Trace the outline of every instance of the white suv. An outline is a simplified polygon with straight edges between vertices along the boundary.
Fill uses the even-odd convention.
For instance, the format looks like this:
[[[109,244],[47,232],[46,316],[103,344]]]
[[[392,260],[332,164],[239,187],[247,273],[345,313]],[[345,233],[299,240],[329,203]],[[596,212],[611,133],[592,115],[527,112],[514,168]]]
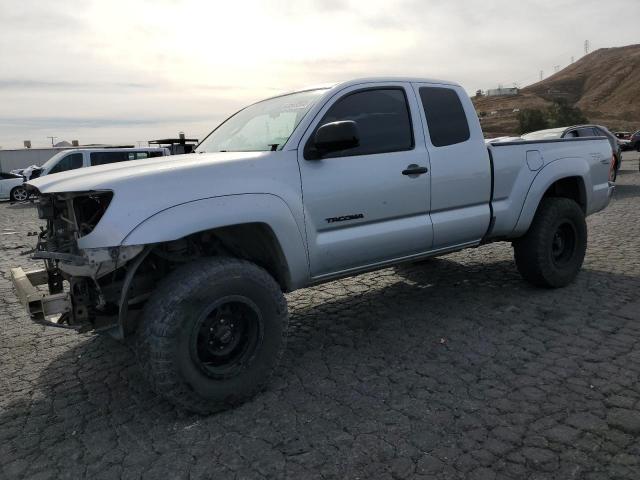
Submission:
[[[27,180],[33,179],[47,175],[86,167],[126,161],[144,159],[171,155],[169,149],[165,148],[150,148],[111,148],[89,149],[79,149],[65,150],[55,155],[46,162],[41,167],[33,169]]]

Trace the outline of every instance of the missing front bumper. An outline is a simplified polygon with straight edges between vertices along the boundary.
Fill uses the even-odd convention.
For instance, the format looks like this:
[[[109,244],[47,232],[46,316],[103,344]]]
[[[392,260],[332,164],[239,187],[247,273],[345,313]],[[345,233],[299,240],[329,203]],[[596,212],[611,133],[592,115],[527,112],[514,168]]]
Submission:
[[[25,271],[19,267],[11,269],[11,278],[19,299],[34,322],[44,325],[65,328],[77,329],[77,327],[63,323],[65,319],[71,311],[71,298],[68,292],[53,294],[44,293],[35,287],[39,285],[44,285],[48,283],[48,272],[44,269]]]

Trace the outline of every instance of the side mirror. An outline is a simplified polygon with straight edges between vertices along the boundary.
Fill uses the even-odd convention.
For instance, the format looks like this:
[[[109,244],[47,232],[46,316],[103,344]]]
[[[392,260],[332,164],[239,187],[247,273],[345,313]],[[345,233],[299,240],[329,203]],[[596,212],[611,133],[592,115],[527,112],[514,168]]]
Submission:
[[[315,134],[313,144],[318,154],[315,158],[319,158],[323,155],[331,152],[349,149],[360,145],[357,125],[355,121],[346,120],[344,121],[338,121],[325,124],[318,128]]]

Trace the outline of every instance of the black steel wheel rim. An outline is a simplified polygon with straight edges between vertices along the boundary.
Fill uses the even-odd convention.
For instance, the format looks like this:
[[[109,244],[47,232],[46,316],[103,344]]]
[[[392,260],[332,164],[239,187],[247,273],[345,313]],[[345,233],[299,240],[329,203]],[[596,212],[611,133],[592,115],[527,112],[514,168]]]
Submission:
[[[551,253],[552,259],[555,265],[559,267],[563,267],[570,263],[576,250],[577,238],[577,233],[573,223],[566,221],[559,224],[552,238]]]
[[[214,378],[228,378],[233,377],[244,371],[253,360],[263,339],[263,324],[262,317],[258,308],[250,299],[242,296],[231,296],[220,299],[204,310],[193,326],[190,338],[190,349],[191,359],[203,373]]]

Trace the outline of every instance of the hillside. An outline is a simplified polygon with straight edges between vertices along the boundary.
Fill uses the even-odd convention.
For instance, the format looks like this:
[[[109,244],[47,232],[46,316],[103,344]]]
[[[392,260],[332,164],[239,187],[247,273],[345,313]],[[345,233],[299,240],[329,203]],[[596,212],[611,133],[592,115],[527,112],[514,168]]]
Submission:
[[[640,128],[640,44],[621,47],[599,49],[589,54],[546,79],[522,89],[518,96],[484,97],[476,97],[472,99],[478,112],[485,112],[486,116],[482,120],[483,128],[490,136],[517,133],[518,123],[514,109],[535,108],[543,109],[549,106],[554,99],[565,99],[571,104],[579,107],[591,122],[605,125],[614,130],[636,130]]]

